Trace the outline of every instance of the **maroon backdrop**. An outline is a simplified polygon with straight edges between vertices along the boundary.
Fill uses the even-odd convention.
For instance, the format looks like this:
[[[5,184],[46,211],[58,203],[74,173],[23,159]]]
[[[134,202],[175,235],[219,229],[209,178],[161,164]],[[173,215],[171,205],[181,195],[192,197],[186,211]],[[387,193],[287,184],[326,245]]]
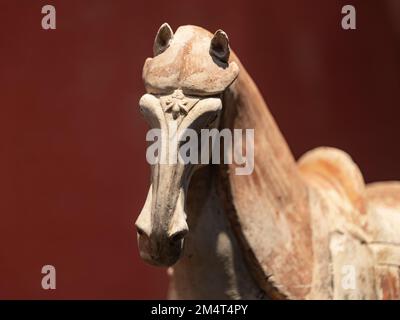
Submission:
[[[183,24],[200,25],[212,31],[222,28],[229,34],[231,45],[259,86],[296,157],[315,146],[326,145],[342,148],[351,154],[365,175],[366,181],[400,179],[399,117],[400,113],[400,1],[361,0],[297,1],[165,1],[155,2],[70,0],[66,1],[0,0],[0,111],[1,149],[0,170],[0,298],[165,298],[167,283],[165,270],[148,266],[139,260],[133,223],[143,204],[149,183],[149,170],[145,158],[145,141],[146,125],[138,113],[137,102],[144,90],[141,78],[141,69],[145,58],[151,55],[155,33],[162,22],[167,21],[174,29]],[[345,31],[340,28],[341,7],[346,4],[355,5],[357,12],[357,30]],[[57,30],[41,30],[41,7],[46,4],[55,5],[57,12]],[[45,291],[41,287],[41,266],[51,264],[57,268],[57,289]]]

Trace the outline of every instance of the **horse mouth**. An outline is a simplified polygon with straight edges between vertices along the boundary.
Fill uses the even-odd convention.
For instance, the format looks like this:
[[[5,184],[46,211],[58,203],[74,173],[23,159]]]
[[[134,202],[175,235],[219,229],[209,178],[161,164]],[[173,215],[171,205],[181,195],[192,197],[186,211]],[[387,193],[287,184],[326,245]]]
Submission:
[[[181,189],[177,189],[175,197],[163,191],[168,196],[161,196],[159,188],[155,185],[150,187],[148,195],[144,206],[136,222],[137,234],[137,240],[141,258],[146,262],[152,265],[159,266],[171,266],[176,263],[183,254],[184,244],[184,239],[189,230],[186,220],[186,214],[184,209],[185,201],[185,192]],[[153,195],[158,195],[158,197],[153,197]]]
[[[184,243],[184,239],[171,239],[164,242],[160,244],[148,238],[144,235],[138,233],[138,242],[140,257],[147,263],[154,266],[165,267],[169,267],[175,264],[181,257],[183,253]]]

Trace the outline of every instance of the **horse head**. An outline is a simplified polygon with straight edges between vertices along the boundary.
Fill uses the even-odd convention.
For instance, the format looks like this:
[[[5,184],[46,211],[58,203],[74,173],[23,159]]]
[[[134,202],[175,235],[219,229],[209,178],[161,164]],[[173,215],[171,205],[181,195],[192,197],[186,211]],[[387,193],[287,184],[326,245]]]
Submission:
[[[154,265],[171,266],[179,259],[183,250],[184,238],[189,230],[186,220],[185,199],[192,174],[202,164],[173,161],[172,155],[179,154],[182,143],[181,135],[190,130],[198,135],[202,129],[217,129],[222,108],[222,94],[238,76],[239,68],[235,62],[229,60],[230,54],[229,41],[225,32],[218,30],[214,35],[199,27],[191,26],[181,26],[174,34],[169,25],[165,23],[158,30],[153,46],[154,57],[146,59],[143,70],[143,79],[147,93],[142,96],[139,102],[140,109],[151,128],[159,130],[161,136],[155,156],[158,160],[151,163],[151,185],[143,208],[136,222],[140,255],[146,261]]]

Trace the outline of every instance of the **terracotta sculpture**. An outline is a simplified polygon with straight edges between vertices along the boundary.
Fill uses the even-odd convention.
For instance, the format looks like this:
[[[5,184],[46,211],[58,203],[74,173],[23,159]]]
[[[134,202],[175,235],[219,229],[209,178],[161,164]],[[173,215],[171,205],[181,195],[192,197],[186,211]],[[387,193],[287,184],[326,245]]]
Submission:
[[[256,86],[229,46],[227,35],[219,29],[214,35],[199,27],[183,26],[174,33],[168,24],[163,24],[158,31],[154,45],[154,57],[146,60],[143,71],[146,93],[139,103],[142,112],[152,128],[160,128],[167,138],[173,122],[181,128],[192,128],[198,130],[205,128],[254,128],[254,172],[249,175],[235,175],[236,164],[207,165],[183,164],[152,164],[151,186],[143,209],[136,222],[141,257],[149,263],[169,267],[171,283],[169,297],[175,299],[217,299],[400,299],[400,182],[388,182],[365,185],[358,167],[345,152],[332,148],[318,148],[307,153],[296,162]],[[173,148],[164,141],[161,147],[168,152]]]

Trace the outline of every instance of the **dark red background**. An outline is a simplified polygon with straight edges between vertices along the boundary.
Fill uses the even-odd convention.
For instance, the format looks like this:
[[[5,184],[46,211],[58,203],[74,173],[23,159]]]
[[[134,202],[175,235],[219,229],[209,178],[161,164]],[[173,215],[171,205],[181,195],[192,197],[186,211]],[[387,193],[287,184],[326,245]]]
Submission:
[[[166,284],[165,270],[146,266],[138,257],[133,223],[143,204],[149,183],[149,171],[145,159],[145,141],[146,125],[138,113],[137,102],[144,90],[141,79],[141,69],[145,58],[151,55],[155,33],[161,23],[167,20],[174,29],[183,24],[200,25],[212,31],[222,28],[228,33],[232,46],[259,86],[296,157],[315,146],[326,145],[338,147],[350,153],[363,171],[367,181],[400,179],[399,117],[400,113],[400,0],[296,1],[164,1],[154,2],[74,0],[62,1],[0,0],[0,111],[0,180],[0,298],[165,298]],[[357,9],[357,31],[345,31],[340,28],[341,6],[352,3]],[[57,11],[57,29],[49,32],[41,29],[41,7],[46,4],[54,4]],[[57,290],[41,290],[41,266],[51,264],[57,268]]]

